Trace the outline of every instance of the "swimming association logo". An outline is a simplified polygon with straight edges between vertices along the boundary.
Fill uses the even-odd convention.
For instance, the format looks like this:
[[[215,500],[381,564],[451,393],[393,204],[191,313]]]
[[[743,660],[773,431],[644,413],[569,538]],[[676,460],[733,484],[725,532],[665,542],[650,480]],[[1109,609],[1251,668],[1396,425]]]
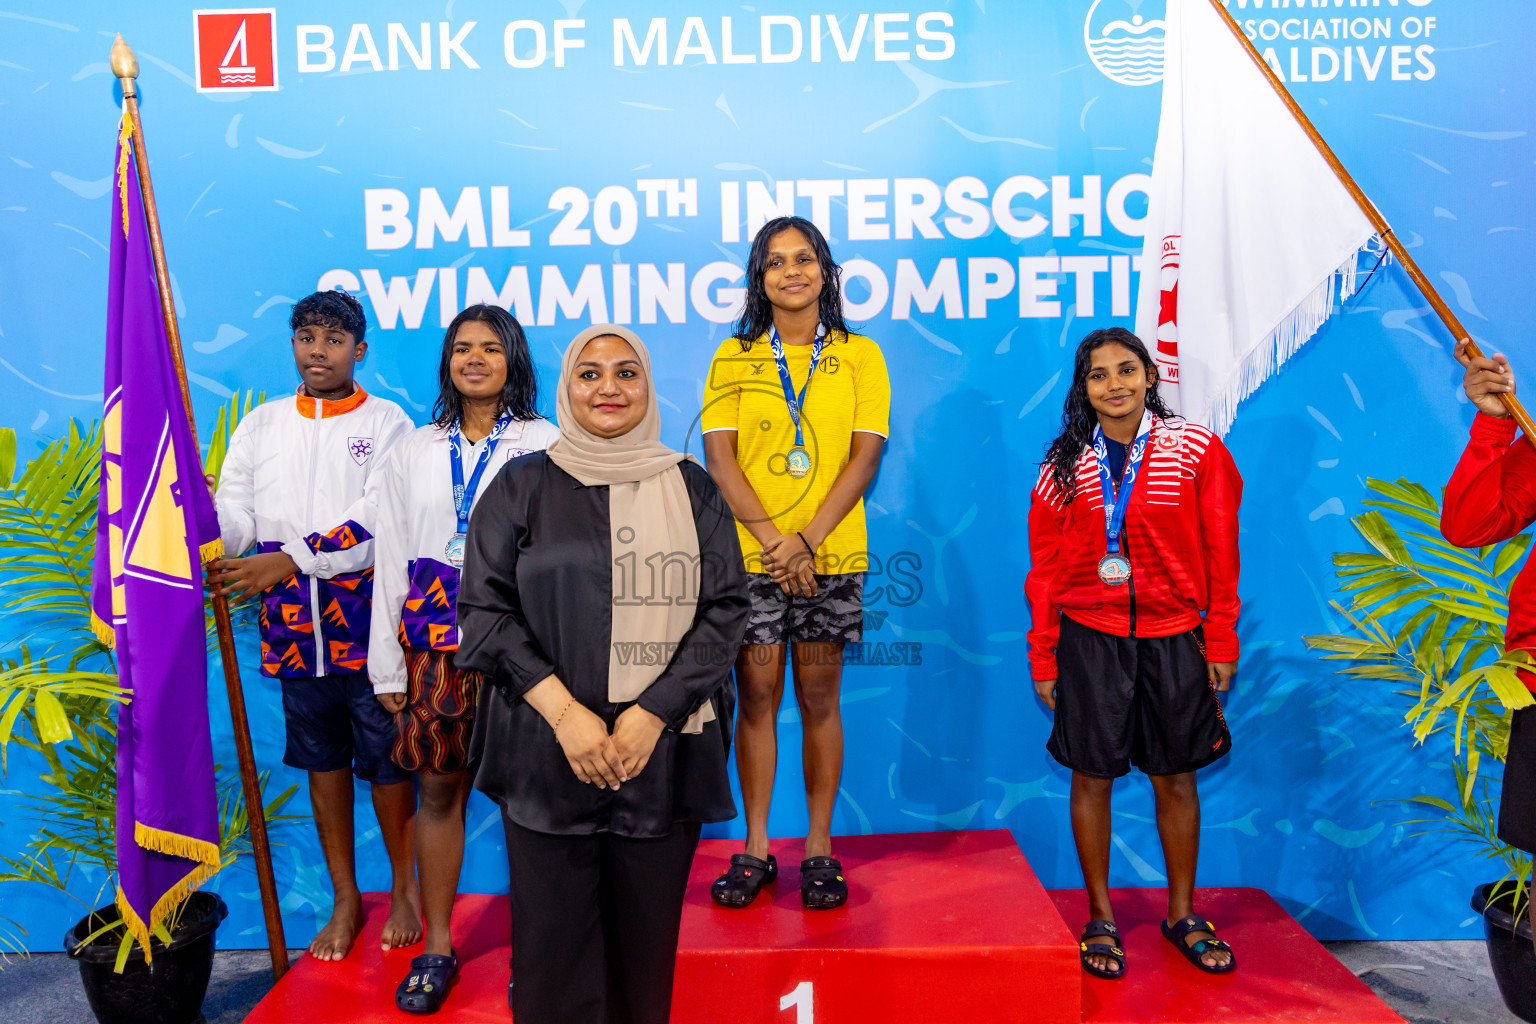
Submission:
[[[1084,38],[1086,49],[1095,67],[1113,81],[1126,86],[1144,86],[1162,81],[1164,66],[1165,24],[1161,17],[1165,7],[1164,0],[1093,0],[1084,23]]]
[[[247,91],[277,91],[275,7],[258,9],[214,9],[193,11],[194,53],[196,87],[199,92]]]

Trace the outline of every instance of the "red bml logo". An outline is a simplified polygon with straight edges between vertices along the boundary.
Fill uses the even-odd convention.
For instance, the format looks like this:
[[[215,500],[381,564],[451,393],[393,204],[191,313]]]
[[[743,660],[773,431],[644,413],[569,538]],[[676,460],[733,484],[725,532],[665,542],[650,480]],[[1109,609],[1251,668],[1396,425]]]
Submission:
[[[1155,356],[1161,379],[1173,384],[1179,383],[1178,326],[1178,286],[1181,236],[1171,235],[1163,239],[1160,263],[1160,303]]]
[[[194,10],[194,55],[197,91],[277,91],[275,8]]]

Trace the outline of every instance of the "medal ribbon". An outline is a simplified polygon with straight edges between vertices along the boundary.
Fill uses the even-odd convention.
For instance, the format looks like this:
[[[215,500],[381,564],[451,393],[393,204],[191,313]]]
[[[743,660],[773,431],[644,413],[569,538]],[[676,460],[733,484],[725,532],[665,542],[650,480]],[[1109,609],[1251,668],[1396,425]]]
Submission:
[[[471,508],[483,475],[500,438],[513,421],[511,415],[503,415],[490,433],[466,486],[461,446],[462,436],[459,423],[455,422],[449,429],[450,463],[452,472],[453,494],[457,520],[457,534],[463,534],[467,532]]]
[[[1144,409],[1138,433],[1129,453],[1125,470],[1118,491],[1110,475],[1107,444],[1100,425],[1095,428],[1093,446],[1097,458],[1104,505],[1108,554],[1118,554],[1122,529],[1131,494],[1147,445],[1152,425],[1152,413]]]
[[[783,392],[795,430],[795,447],[803,447],[802,409],[806,394],[818,365],[825,342],[825,328],[818,324],[818,333],[813,345],[809,371],[804,385],[797,396],[794,390],[783,346],[776,328],[770,328],[770,344],[780,378]]]

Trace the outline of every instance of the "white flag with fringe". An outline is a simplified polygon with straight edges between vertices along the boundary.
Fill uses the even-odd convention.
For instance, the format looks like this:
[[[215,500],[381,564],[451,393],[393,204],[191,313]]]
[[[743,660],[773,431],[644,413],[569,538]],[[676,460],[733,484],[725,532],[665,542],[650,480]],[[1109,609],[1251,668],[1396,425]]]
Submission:
[[[1381,251],[1373,227],[1209,0],[1167,0],[1165,70],[1135,323],[1138,336],[1154,348],[1164,396],[1181,415],[1225,435],[1239,405],[1320,329],[1340,300],[1355,293],[1357,259]]]

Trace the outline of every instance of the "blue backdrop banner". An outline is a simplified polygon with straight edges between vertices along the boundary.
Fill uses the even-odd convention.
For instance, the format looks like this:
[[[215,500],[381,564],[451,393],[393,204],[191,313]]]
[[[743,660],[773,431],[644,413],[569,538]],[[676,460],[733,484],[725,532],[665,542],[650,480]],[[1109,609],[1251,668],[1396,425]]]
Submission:
[[[112,153],[120,99],[106,57],[119,30],[140,56],[143,118],[199,423],[205,438],[218,405],[249,389],[279,395],[296,385],[285,320],[292,302],[316,288],[345,287],[365,302],[370,346],[359,380],[424,423],[430,412],[443,327],[466,303],[500,302],[526,326],[552,414],[551,384],[565,341],[594,320],[628,323],[652,346],[667,443],[697,453],[706,367],[739,302],[750,237],[768,218],[793,211],[820,224],[845,268],[849,316],[883,347],[893,382],[892,439],[868,501],[871,557],[866,644],[844,674],[847,760],[833,825],[841,833],[1008,827],[1048,887],[1080,885],[1067,816],[1068,775],[1044,751],[1049,715],[1034,697],[1026,665],[1026,511],[1038,461],[1058,425],[1075,342],[1091,328],[1131,322],[1160,95],[1163,0],[958,0],[819,8],[580,0],[339,0],[230,11],[63,0],[0,12],[0,425],[17,428],[25,457],[76,420],[100,415]],[[1344,680],[1303,648],[1302,634],[1338,631],[1330,554],[1359,544],[1351,526],[1369,476],[1445,483],[1471,420],[1445,334],[1397,266],[1386,266],[1240,414],[1227,440],[1248,484],[1242,516],[1243,661],[1227,708],[1236,751],[1205,775],[1201,883],[1263,886],[1320,937],[1475,938],[1469,889],[1494,874],[1459,845],[1420,836],[1398,798],[1453,789],[1444,748],[1413,750],[1392,685]],[[1230,8],[1482,343],[1523,367],[1536,352],[1517,325],[1531,319],[1533,145],[1529,9],[1513,0],[1231,0]],[[328,881],[312,825],[280,828],[274,857],[291,944],[304,944],[329,913]],[[1147,782],[1134,775],[1117,789],[1111,883],[1156,886],[1165,882]],[[280,789],[303,778],[283,766],[280,697],[245,639],[246,686],[259,762]],[[504,891],[506,870],[498,814],[478,795],[471,804],[464,890]],[[795,704],[785,702],[773,834],[805,829]],[[223,945],[263,945],[255,879],[245,861],[212,881],[232,907]],[[44,889],[10,886],[3,905],[45,949],[73,911]],[[13,855],[37,826],[14,805],[42,765],[13,751],[0,801],[0,850]],[[362,885],[387,889],[387,864],[366,798],[358,809]],[[214,679],[215,752],[234,766],[222,688]],[[81,877],[75,891],[91,900],[103,879]],[[742,836],[740,819],[713,832]]]

